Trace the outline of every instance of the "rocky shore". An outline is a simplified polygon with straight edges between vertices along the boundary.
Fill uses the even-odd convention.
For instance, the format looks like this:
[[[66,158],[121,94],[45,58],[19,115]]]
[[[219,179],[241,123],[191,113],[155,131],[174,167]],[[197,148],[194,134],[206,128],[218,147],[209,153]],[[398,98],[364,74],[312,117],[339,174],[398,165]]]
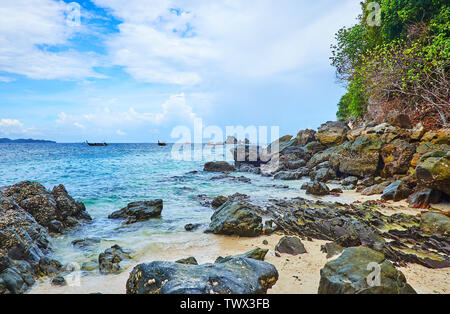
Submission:
[[[342,122],[327,122],[317,130],[302,130],[295,136],[285,136],[265,149],[252,146],[247,142],[235,145],[234,156],[238,159],[237,146],[244,146],[244,158],[237,160],[234,165],[224,162],[208,162],[202,171],[215,174],[211,181],[230,180],[251,185],[252,180],[241,174],[249,173],[255,176],[272,177],[275,185],[281,189],[280,182],[310,179],[301,187],[310,198],[272,198],[262,203],[245,194],[198,196],[199,204],[212,209],[209,226],[193,222],[185,226],[185,236],[193,240],[205,237],[228,243],[233,249],[218,253],[204,252],[202,248],[177,252],[177,258],[155,260],[149,253],[137,258],[125,247],[114,245],[102,252],[91,268],[97,269],[103,281],[114,280],[121,286],[119,292],[134,294],[201,293],[312,293],[412,293],[428,291],[417,285],[417,277],[410,274],[417,266],[443,275],[444,285],[448,284],[450,261],[450,216],[448,211],[438,210],[438,203],[448,203],[450,191],[450,129],[426,130],[420,124],[413,126],[405,116],[397,115],[386,123],[353,128]],[[71,271],[51,257],[51,237],[60,235],[92,221],[84,205],[74,200],[61,184],[49,191],[37,182],[21,182],[12,186],[0,188],[0,293],[25,293],[41,277],[51,277],[53,286],[64,286],[64,275]],[[108,218],[123,220],[123,227],[152,219],[160,219],[164,200],[148,200],[132,203],[110,214]],[[94,245],[101,239],[79,239],[71,244],[81,249]],[[360,194],[360,201],[349,203],[339,202],[340,196],[348,193]],[[133,268],[122,268],[121,262],[132,259]],[[433,290],[446,293],[448,288],[440,286]],[[305,282],[306,290],[297,289]],[[408,207],[401,210],[398,202]],[[337,202],[328,201],[334,196]]]

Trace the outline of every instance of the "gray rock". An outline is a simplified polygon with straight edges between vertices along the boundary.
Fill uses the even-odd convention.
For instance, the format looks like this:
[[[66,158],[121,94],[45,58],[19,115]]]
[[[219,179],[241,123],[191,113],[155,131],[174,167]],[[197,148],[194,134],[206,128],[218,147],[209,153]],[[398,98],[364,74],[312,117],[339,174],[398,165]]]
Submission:
[[[315,138],[324,145],[329,146],[340,145],[345,141],[347,132],[349,131],[349,129],[345,122],[334,122],[330,121],[322,125],[318,130],[319,131],[315,134]]]
[[[153,262],[136,266],[130,274],[126,287],[127,294],[263,294],[277,282],[278,278],[278,272],[274,266],[265,262],[243,257],[235,257],[221,263],[198,265],[187,265],[170,262]]]
[[[303,175],[302,174],[301,172],[293,171],[282,171],[275,174],[274,179],[277,180],[283,180],[288,181],[297,180],[301,179]]]
[[[401,180],[397,180],[385,188],[381,197],[382,199],[387,200],[399,201],[407,198],[411,195],[413,191],[409,188],[407,184]]]
[[[354,176],[349,176],[347,177],[341,181],[341,184],[344,186],[353,185],[357,185],[358,183],[358,178]]]
[[[414,289],[406,282],[406,278],[400,271],[396,270],[393,264],[387,260],[383,254],[366,247],[360,246],[361,247],[348,248],[336,259],[327,263],[320,271],[321,277],[318,292],[320,294],[415,294]],[[380,279],[377,283],[376,276],[376,270],[379,266],[380,274]]]
[[[306,249],[301,241],[298,237],[283,237],[276,246],[275,250],[280,253],[284,253],[292,255],[295,255],[307,253]]]
[[[306,184],[306,194],[309,194],[318,196],[322,196],[329,195],[330,193],[330,191],[328,187],[325,183],[321,182],[313,181],[315,182],[310,182]]]
[[[177,260],[176,263],[183,264],[194,265],[198,265],[198,263],[196,259],[194,258],[196,257],[188,257],[188,258]]]
[[[326,182],[332,179],[336,178],[336,173],[334,170],[327,168],[320,168],[315,174],[313,179],[320,182]]]
[[[120,262],[126,259],[130,259],[131,258],[130,254],[119,246],[115,245],[100,254],[98,259],[99,265],[99,269],[101,274],[118,274],[120,271]]]
[[[29,213],[40,225],[52,232],[59,233],[78,224],[79,222],[90,221],[91,219],[83,203],[75,201],[67,192],[63,185],[59,185],[53,188],[51,192],[45,189],[46,188],[37,182],[24,181],[3,189],[0,196],[7,197],[19,205],[23,209]]]
[[[110,219],[126,219],[125,223],[129,224],[141,221],[145,221],[150,219],[160,217],[163,207],[163,201],[159,199],[157,200],[135,202],[128,204],[127,207],[121,209],[121,210],[114,212],[107,217]]]
[[[390,185],[392,183],[388,182],[384,182],[379,184],[373,185],[362,190],[361,193],[362,195],[369,196],[378,194],[382,194],[386,187]]]
[[[194,231],[198,229],[203,225],[199,224],[186,224],[184,228],[185,228],[186,231]]]
[[[329,242],[331,243],[326,243],[326,244],[321,246],[321,251],[327,254],[326,257],[328,259],[341,253],[344,249],[343,247],[338,244],[334,242]]]
[[[209,227],[209,231],[215,234],[236,235],[246,237],[255,237],[261,235],[263,230],[262,219],[251,207],[244,203],[228,201],[215,211],[211,218],[211,222]]]
[[[209,162],[204,165],[204,167],[203,171],[212,172],[232,172],[236,171],[236,168],[228,163],[224,161],[219,161],[217,162]]]

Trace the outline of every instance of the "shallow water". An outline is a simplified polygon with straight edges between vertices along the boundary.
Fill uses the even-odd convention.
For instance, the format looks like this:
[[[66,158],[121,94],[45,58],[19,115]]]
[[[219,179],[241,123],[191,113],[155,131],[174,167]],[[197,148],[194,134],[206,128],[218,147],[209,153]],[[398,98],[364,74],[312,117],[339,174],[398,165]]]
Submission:
[[[179,161],[171,159],[171,146],[161,147],[154,144],[113,144],[107,147],[89,147],[84,144],[0,144],[0,186],[13,184],[23,180],[38,181],[49,189],[58,184],[64,184],[69,193],[77,200],[84,202],[89,213],[94,221],[53,239],[54,257],[64,263],[76,263],[80,265],[87,262],[96,261],[100,252],[115,243],[132,250],[136,260],[146,256],[162,256],[165,251],[177,251],[194,247],[199,248],[204,247],[211,251],[215,244],[214,238],[197,233],[190,234],[184,231],[184,226],[189,223],[201,223],[207,225],[213,210],[200,206],[196,196],[203,193],[212,198],[218,195],[230,195],[237,192],[249,195],[254,199],[263,202],[271,198],[294,197],[307,197],[300,187],[306,180],[294,181],[275,181],[271,178],[251,174],[237,173],[232,176],[245,176],[252,180],[252,184],[227,180],[210,180],[218,173],[205,173],[201,171],[205,161]],[[161,218],[125,226],[119,221],[106,218],[110,213],[123,207],[130,202],[158,198],[164,199],[164,207]],[[71,242],[76,239],[95,237],[102,239],[100,244],[83,250],[72,247]],[[357,195],[339,198],[339,202],[351,202],[357,199]],[[87,276],[99,276],[98,269],[83,273]],[[321,199],[336,202],[336,197],[330,196]],[[211,155],[204,160],[212,159]]]

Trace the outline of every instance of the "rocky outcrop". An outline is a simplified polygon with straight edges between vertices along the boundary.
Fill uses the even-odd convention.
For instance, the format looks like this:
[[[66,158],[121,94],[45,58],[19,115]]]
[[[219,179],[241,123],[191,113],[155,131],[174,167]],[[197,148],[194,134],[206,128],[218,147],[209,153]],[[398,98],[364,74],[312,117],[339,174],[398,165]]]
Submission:
[[[329,121],[321,126],[318,130],[319,131],[315,134],[315,138],[321,143],[327,146],[333,146],[342,144],[346,139],[346,135],[349,129],[345,122],[333,122]]]
[[[437,151],[426,154],[420,158],[418,165],[416,169],[416,176],[419,186],[426,187],[444,192],[448,195],[450,195],[450,151]]]
[[[228,201],[216,210],[212,216],[208,231],[215,234],[232,235],[236,235],[246,237],[255,237],[261,235],[263,230],[262,219],[254,210],[253,208],[244,202],[236,202]]]
[[[307,252],[301,240],[297,237],[283,237],[278,243],[275,248],[275,251],[292,255],[296,255],[308,253]]]
[[[45,189],[46,188],[37,182],[24,181],[8,187],[4,188],[1,194],[5,197],[9,198],[34,217],[37,223],[46,228],[51,232],[60,233],[69,228],[71,228],[84,221],[90,221],[91,217],[89,216],[83,203],[75,201],[67,192],[63,185],[55,186],[51,192]]]
[[[309,194],[319,196],[329,195],[330,194],[330,190],[326,184],[322,182],[313,181],[306,184],[306,194]]]
[[[340,146],[338,150],[334,152],[330,159],[330,164],[338,165],[338,169],[341,173],[358,177],[373,176],[376,174],[380,166],[380,151],[382,144],[381,140],[375,136],[368,135],[359,137],[352,142],[346,143]]]
[[[416,150],[415,146],[403,140],[398,139],[384,146],[381,150],[381,157],[384,163],[384,167],[381,174],[385,177],[390,177],[395,174],[405,174],[410,167],[411,161]]]
[[[235,257],[225,261],[213,264],[195,265],[188,265],[170,262],[164,262],[158,261],[136,266],[130,274],[126,287],[127,294],[263,294],[275,284],[278,279],[278,273],[275,267],[268,263],[250,258],[240,257]]]
[[[265,212],[265,218],[272,222],[281,233],[292,235],[296,235],[302,238],[310,238],[334,242],[343,247],[350,247],[364,245],[382,253],[391,261],[403,265],[407,263],[416,263],[431,268],[441,268],[450,266],[448,247],[449,243],[446,237],[419,231],[420,221],[417,217],[398,213],[388,216],[379,212],[380,205],[378,201],[371,201],[360,204],[345,205],[337,203],[329,203],[321,201],[314,202],[299,198],[289,200],[284,199],[278,200],[272,200]]]
[[[297,135],[296,140],[296,144],[300,146],[304,146],[312,142],[316,141],[316,136],[315,138],[316,131],[309,129],[304,129],[306,130],[301,130]]]
[[[228,163],[224,161],[219,161],[217,162],[209,162],[204,165],[204,167],[203,171],[210,172],[232,172],[236,171],[236,168]]]
[[[236,145],[232,150],[233,157],[235,162],[235,166],[239,168],[245,165],[250,165],[255,167],[259,167],[264,164],[270,161],[272,153],[267,153],[266,149],[262,149],[261,147],[254,145]]]
[[[98,259],[99,269],[100,273],[105,275],[108,274],[118,274],[120,271],[120,262],[126,259],[131,259],[130,253],[124,250],[118,245],[115,245],[100,254]]]
[[[0,195],[0,294],[11,293],[23,293],[29,289],[34,283],[35,278],[58,272],[61,267],[59,262],[50,260],[47,256],[51,252],[50,237],[46,228],[37,223],[36,219],[28,212],[22,208],[11,198]]]
[[[129,203],[126,207],[118,211],[112,213],[107,217],[110,219],[126,219],[125,223],[130,224],[141,221],[145,221],[150,219],[160,217],[163,207],[163,201],[159,199],[158,200],[154,200]]]
[[[335,260],[328,262],[320,272],[321,277],[318,292],[320,294],[416,294],[415,290],[406,282],[406,278],[401,272],[397,270],[391,262],[387,260],[383,254],[366,247],[361,246],[347,249]]]

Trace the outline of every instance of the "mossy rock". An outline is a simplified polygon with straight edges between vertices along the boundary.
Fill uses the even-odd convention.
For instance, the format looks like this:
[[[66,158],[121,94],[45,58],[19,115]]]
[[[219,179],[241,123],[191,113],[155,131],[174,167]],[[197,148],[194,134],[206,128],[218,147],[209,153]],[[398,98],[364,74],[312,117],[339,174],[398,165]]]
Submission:
[[[397,270],[391,262],[387,260],[383,254],[366,247],[361,246],[357,247],[348,248],[336,259],[327,263],[320,271],[321,276],[318,293],[321,294],[416,294],[415,290],[406,282],[406,278],[401,272]]]
[[[430,188],[438,190],[450,195],[450,151],[437,151],[426,154],[420,158],[418,165],[416,169],[416,175],[419,185]]]

